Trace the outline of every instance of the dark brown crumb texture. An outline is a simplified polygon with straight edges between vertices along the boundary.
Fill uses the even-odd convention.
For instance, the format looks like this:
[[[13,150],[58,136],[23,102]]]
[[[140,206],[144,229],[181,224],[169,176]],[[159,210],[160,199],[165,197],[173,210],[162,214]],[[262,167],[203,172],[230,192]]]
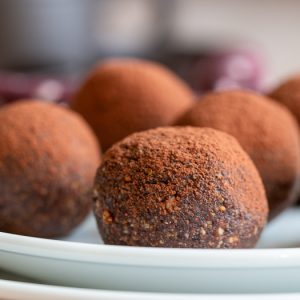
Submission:
[[[165,127],[134,134],[115,145],[106,152],[96,177],[94,192],[94,210],[103,240],[108,244],[162,247],[221,248],[245,248],[254,246],[266,221],[268,208],[263,185],[257,171],[249,157],[241,148],[234,138],[226,134],[215,130],[186,127]]]

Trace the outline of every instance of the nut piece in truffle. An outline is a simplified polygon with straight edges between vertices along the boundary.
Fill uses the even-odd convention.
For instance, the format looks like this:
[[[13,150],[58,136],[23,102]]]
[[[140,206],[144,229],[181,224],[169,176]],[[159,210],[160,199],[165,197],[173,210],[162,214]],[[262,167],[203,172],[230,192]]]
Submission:
[[[184,127],[164,127],[133,134],[110,148],[104,156],[102,165],[98,169],[95,184],[94,211],[104,243],[137,246],[207,248],[245,248],[254,246],[267,219],[268,207],[263,184],[253,163],[234,138],[224,133],[211,129]]]
[[[111,145],[132,133],[156,127],[169,125],[175,121],[180,115],[192,105],[193,101],[193,95],[191,89],[180,79],[174,74],[163,66],[153,62],[134,59],[111,59],[100,63],[90,74],[74,98],[71,104],[72,108],[84,117],[94,130],[101,143],[103,150],[108,149]]]
[[[206,95],[175,124],[188,125],[203,127],[210,127],[223,131],[232,135],[236,138],[252,159],[260,173],[265,186],[270,209],[270,219],[276,216],[295,201],[298,187],[299,168],[300,156],[299,133],[295,119],[285,107],[261,95],[248,91],[228,91],[211,93]]]
[[[0,112],[0,231],[31,236],[44,237],[54,237],[68,234],[75,226],[79,224],[91,209],[90,201],[93,178],[100,163],[99,150],[97,140],[92,131],[81,117],[75,113],[59,106],[38,101],[22,101],[2,107]]]

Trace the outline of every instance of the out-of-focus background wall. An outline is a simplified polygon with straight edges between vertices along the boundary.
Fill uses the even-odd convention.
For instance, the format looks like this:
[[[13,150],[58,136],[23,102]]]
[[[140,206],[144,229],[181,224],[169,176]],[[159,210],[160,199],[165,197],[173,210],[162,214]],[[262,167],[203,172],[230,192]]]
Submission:
[[[113,0],[102,4],[110,12],[99,17],[99,42],[103,41],[103,47],[117,46],[121,45],[125,48],[145,49],[159,36],[165,38],[173,46],[187,49],[234,47],[252,47],[262,54],[266,60],[268,71],[268,82],[272,83],[293,72],[300,71],[300,38],[299,34],[300,22],[300,1],[294,0],[253,0],[249,1],[229,0],[183,0],[165,1]],[[112,14],[116,17],[111,18]]]
[[[0,95],[1,93],[1,83],[5,82],[5,90],[14,77],[8,77],[7,72],[17,71],[43,74],[67,75],[73,78],[81,74],[100,58],[109,56],[126,55],[146,57],[162,61],[170,65],[184,77],[193,77],[192,81],[206,74],[207,63],[203,64],[203,58],[217,55],[219,60],[224,53],[231,54],[245,51],[254,65],[254,72],[265,89],[281,80],[291,73],[300,72],[300,40],[298,30],[300,26],[300,0],[253,0],[249,1],[229,0],[42,0],[0,0],[0,68],[6,72],[0,72]],[[237,59],[232,65],[238,64],[241,69],[248,69],[247,63]],[[196,71],[185,71],[192,64],[198,66]],[[68,79],[67,87],[72,86]]]

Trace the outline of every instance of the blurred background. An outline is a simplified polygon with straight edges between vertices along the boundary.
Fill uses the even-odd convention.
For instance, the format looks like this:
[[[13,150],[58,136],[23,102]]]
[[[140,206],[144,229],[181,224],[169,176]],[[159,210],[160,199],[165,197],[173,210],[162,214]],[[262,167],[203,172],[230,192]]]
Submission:
[[[229,0],[42,0],[0,0],[0,100],[4,103],[22,97],[41,97],[50,101],[67,102],[89,68],[102,58],[117,56],[135,56],[157,60],[169,66],[187,81],[199,95],[208,90],[242,87],[262,91],[266,91],[275,84],[289,75],[300,70],[300,40],[298,32],[300,25],[300,0],[253,0],[249,1]]]

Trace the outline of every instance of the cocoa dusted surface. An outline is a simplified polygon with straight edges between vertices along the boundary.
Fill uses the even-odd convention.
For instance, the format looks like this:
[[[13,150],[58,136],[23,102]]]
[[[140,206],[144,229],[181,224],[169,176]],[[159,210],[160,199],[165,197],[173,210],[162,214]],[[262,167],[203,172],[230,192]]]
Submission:
[[[99,149],[96,138],[92,131],[80,116],[71,111],[53,104],[49,104],[35,100],[30,101],[21,101],[17,103],[8,105],[0,109],[0,231],[39,237],[54,237],[68,234],[74,227],[80,223],[90,210],[90,201],[93,178],[99,163]]]
[[[281,84],[277,87],[270,93],[270,97],[286,106],[293,114],[297,119],[297,120],[300,125],[300,75],[291,78]]]
[[[300,125],[300,74],[290,78],[283,82],[272,91],[269,96],[275,100],[286,106],[290,111],[296,118],[298,122],[298,125]],[[299,205],[300,203],[300,190],[298,193],[298,200],[297,205]]]
[[[156,127],[169,125],[192,105],[194,96],[190,88],[180,79],[174,74],[162,65],[153,62],[135,59],[111,59],[104,61],[94,68],[72,101],[71,106],[74,110],[80,113],[84,117],[94,130],[100,141],[103,150],[107,150],[111,145],[132,133]]]
[[[297,197],[297,192],[299,188],[299,170],[300,156],[299,133],[296,121],[287,109],[282,105],[254,92],[238,91],[215,92],[205,95],[197,104],[183,115],[176,124],[179,125],[187,125],[203,127],[211,127],[229,133],[235,137],[253,160],[263,180],[265,186],[270,208],[270,219],[274,218],[287,207],[294,203]]]
[[[189,127],[165,127],[134,134],[116,144],[106,152],[97,173],[94,190],[94,209],[100,232],[105,243],[110,244],[137,246],[207,248],[247,248],[255,245],[267,219],[268,208],[263,184],[253,163],[233,137],[215,130]]]

